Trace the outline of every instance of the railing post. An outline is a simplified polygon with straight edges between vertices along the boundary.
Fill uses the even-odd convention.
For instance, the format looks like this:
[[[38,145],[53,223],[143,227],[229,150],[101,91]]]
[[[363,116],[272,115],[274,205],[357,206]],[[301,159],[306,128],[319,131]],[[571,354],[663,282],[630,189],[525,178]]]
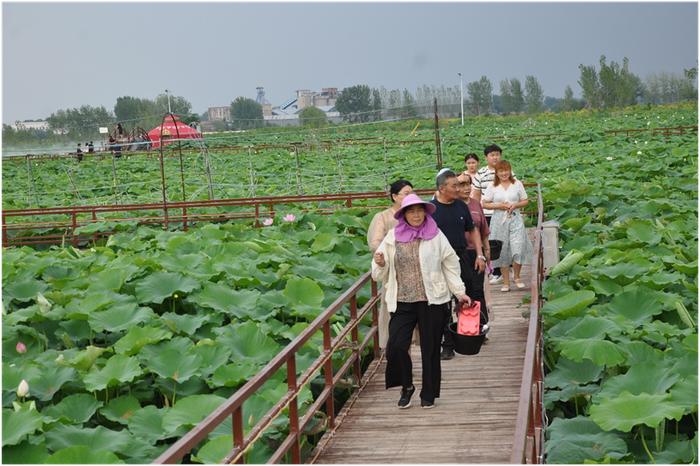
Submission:
[[[9,243],[9,241],[7,235],[7,221],[5,213],[3,211],[2,218],[2,245],[3,247],[7,247]]]
[[[97,220],[97,218],[96,213],[93,207],[91,214],[92,212],[92,219],[95,224]],[[94,232],[93,237],[93,241],[96,242],[98,238],[98,234]]]
[[[77,227],[77,213],[74,211],[72,211],[72,242],[73,246],[77,247],[78,243],[78,238],[76,235],[75,231]]]
[[[374,334],[373,340],[374,354],[375,359],[379,358],[380,354],[379,344],[378,325],[378,318],[379,306],[381,306],[381,300],[372,307],[372,328],[376,327],[378,329]],[[372,279],[370,279],[371,285],[371,296],[372,298],[376,297],[378,293],[377,288],[377,283]]]
[[[294,442],[291,447],[292,457],[292,463],[297,464],[301,463],[300,444],[300,435],[298,409],[297,396],[294,396],[289,403],[289,412],[290,434],[294,436]],[[295,353],[291,353],[287,360],[287,370],[288,388],[290,392],[295,392],[297,388],[296,372]]]
[[[243,417],[242,412],[243,406],[241,405],[233,411],[232,415],[233,447],[242,450],[243,446],[244,429],[243,424]],[[243,459],[243,455],[240,456],[236,463],[240,464],[244,462]]]
[[[334,399],[333,370],[332,359],[330,356],[324,364],[324,374],[325,388],[330,391],[326,404],[326,408],[329,422],[329,429],[332,429],[335,425]],[[331,355],[331,332],[330,321],[328,319],[323,325],[323,348],[325,354]]]
[[[359,337],[358,326],[354,326],[351,331],[351,337],[353,345],[354,361],[354,371],[355,379],[359,385],[361,378],[361,354],[359,348]],[[357,321],[357,296],[353,295],[350,300],[350,316],[353,323]]]
[[[185,231],[188,231],[187,212],[187,208],[183,206],[182,208],[183,222],[183,227]]]

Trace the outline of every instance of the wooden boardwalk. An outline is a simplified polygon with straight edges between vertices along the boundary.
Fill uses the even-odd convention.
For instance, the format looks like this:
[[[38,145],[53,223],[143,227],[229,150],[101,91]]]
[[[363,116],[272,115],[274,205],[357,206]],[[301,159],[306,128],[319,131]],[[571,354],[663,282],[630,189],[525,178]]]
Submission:
[[[414,382],[417,389],[409,409],[399,410],[397,404],[400,393],[400,387],[385,390],[384,382],[385,359],[375,363],[368,370],[376,369],[375,374],[356,399],[351,399],[339,414],[342,422],[335,432],[327,434],[321,442],[318,456],[313,460],[317,463],[509,463],[513,441],[527,335],[527,321],[521,314],[530,307],[523,303],[523,297],[530,294],[529,287],[531,273],[531,266],[524,266],[522,279],[528,286],[527,290],[517,290],[511,282],[511,291],[507,293],[500,292],[501,285],[489,285],[493,315],[489,342],[483,346],[479,354],[471,356],[457,354],[454,359],[442,362],[442,380],[441,395],[433,409],[421,409],[419,396],[421,367],[419,346],[412,346]]]

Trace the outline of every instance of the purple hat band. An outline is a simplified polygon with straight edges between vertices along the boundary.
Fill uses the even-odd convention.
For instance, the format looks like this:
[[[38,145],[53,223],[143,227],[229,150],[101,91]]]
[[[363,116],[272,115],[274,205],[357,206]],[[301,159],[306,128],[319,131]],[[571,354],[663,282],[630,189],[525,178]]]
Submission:
[[[404,198],[401,205],[401,208],[394,214],[394,218],[397,219],[404,215],[404,210],[411,206],[419,204],[423,205],[428,215],[429,214],[435,213],[436,207],[434,204],[422,200],[417,194],[411,193]]]

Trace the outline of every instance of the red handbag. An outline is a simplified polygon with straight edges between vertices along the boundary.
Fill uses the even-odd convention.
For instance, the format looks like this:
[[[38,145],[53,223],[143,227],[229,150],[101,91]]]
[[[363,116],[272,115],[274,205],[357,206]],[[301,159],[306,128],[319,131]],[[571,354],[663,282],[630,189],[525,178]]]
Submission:
[[[475,336],[480,334],[480,301],[474,300],[470,306],[463,304],[459,311],[458,318],[457,333],[462,335],[471,336]]]

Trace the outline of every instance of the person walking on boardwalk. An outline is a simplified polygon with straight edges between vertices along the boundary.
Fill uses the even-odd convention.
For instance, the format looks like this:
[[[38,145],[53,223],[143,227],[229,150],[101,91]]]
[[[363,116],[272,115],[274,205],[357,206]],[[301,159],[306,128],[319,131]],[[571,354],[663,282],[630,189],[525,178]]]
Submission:
[[[436,177],[437,192],[435,198],[430,201],[436,208],[432,215],[439,228],[448,240],[458,257],[460,266],[460,275],[467,292],[470,296],[474,291],[469,288],[474,272],[483,273],[486,266],[486,258],[483,253],[481,237],[473,222],[468,206],[460,199],[459,182],[456,174],[452,171],[442,169]],[[447,325],[452,322],[452,312],[449,308],[445,315],[444,336],[441,358],[447,360],[454,358],[454,343],[451,333],[446,330]],[[476,257],[474,264],[470,264],[466,254],[467,244],[466,234],[475,245]]]
[[[515,286],[519,289],[524,289],[525,285],[520,279],[521,265],[529,262],[534,251],[527,234],[520,209],[528,204],[528,198],[522,182],[513,177],[510,163],[502,159],[496,165],[496,177],[493,183],[485,192],[483,198],[483,207],[495,210],[490,225],[490,239],[501,240],[503,243],[499,259],[493,261],[493,265],[501,267],[503,278],[502,292],[510,292],[509,269],[512,264]]]
[[[409,351],[414,328],[419,325],[422,368],[420,399],[422,408],[432,408],[440,393],[441,374],[440,342],[448,306],[454,294],[461,303],[471,304],[471,300],[466,294],[460,275],[459,260],[444,234],[439,229],[430,214],[434,213],[435,205],[421,200],[416,194],[409,194],[403,200],[399,211],[394,214],[398,224],[389,231],[373,255],[372,266],[372,279],[383,282],[386,289],[386,304],[391,317],[389,324],[389,336],[386,349],[387,363],[385,379],[386,389],[402,386],[398,407],[402,409],[410,407],[412,394],[416,391],[412,378],[412,363]]]
[[[390,191],[389,195],[392,205],[388,208],[374,215],[369,226],[367,234],[368,245],[371,252],[374,253],[388,232],[397,225],[398,221],[394,218],[394,214],[401,208],[401,203],[406,196],[413,192],[413,186],[408,180],[400,179],[390,185]],[[386,305],[385,297],[385,293],[382,293],[381,302],[378,315],[378,326],[379,348],[386,348],[388,337],[389,316]]]
[[[472,220],[480,237],[483,251],[486,261],[490,260],[489,233],[490,233],[488,224],[485,218],[483,209],[479,201],[470,197],[472,186],[472,178],[466,172],[459,175],[458,178],[460,189],[460,199],[468,206]],[[485,295],[484,282],[485,271],[480,271],[475,267],[477,259],[476,246],[468,233],[464,233],[467,240],[466,259],[466,264],[469,269],[473,271],[470,282],[465,284],[467,291],[472,299],[479,301],[481,306],[481,325],[487,324],[488,320],[487,304]]]
[[[485,193],[487,188],[492,185],[496,175],[495,169],[496,165],[500,160],[502,156],[502,149],[497,145],[493,144],[488,146],[484,149],[484,154],[487,162],[487,166],[483,167],[477,171],[477,176],[474,178],[472,192],[471,196],[480,201]],[[501,283],[503,280],[501,271],[499,267],[494,267],[493,273],[489,283],[494,284]],[[489,209],[484,206],[484,213],[490,226],[491,219],[494,212],[493,209]]]

